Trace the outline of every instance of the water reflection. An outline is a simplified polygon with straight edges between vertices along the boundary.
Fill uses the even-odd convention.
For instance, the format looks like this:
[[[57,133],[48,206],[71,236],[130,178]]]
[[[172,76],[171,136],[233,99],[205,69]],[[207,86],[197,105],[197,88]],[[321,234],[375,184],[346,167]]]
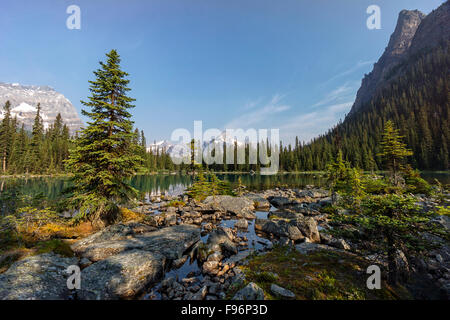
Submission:
[[[71,185],[69,177],[39,177],[37,178],[14,178],[0,179],[0,210],[4,212],[21,198],[38,199],[44,199],[47,201],[53,201],[63,198],[63,191]],[[283,174],[267,176],[244,174],[240,175],[236,174],[218,174],[218,177],[236,185],[240,176],[243,184],[247,186],[249,190],[261,190],[278,187],[282,187],[301,188],[307,185],[323,186],[326,182],[324,177],[318,173],[312,174]],[[140,191],[140,198],[145,199],[152,195],[156,195],[164,193],[175,194],[179,194],[183,192],[185,188],[192,184],[193,177],[189,175],[183,175],[179,174],[169,175],[158,174],[156,175],[138,175],[130,179],[131,183],[136,189]],[[425,172],[421,175],[428,181],[433,183],[436,178],[444,184],[450,184],[450,173]]]

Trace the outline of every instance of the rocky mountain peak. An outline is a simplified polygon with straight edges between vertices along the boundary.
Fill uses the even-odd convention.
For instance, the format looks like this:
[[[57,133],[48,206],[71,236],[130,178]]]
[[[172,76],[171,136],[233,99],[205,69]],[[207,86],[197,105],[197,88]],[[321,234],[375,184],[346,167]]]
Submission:
[[[412,54],[426,48],[430,48],[435,46],[435,45],[443,40],[448,40],[450,37],[450,1],[446,1],[445,3],[441,5],[438,9],[434,10],[429,14],[426,17],[420,24],[413,39],[409,50]]]
[[[394,33],[391,35],[389,43],[380,59],[374,66],[372,72],[366,75],[358,92],[353,106],[349,114],[351,114],[360,108],[364,104],[368,102],[374,95],[377,90],[383,83],[387,74],[400,62],[407,53],[415,36],[417,30],[422,21],[425,19],[426,15],[417,10],[402,10],[399,14],[398,21]]]
[[[418,27],[426,15],[421,12],[417,10],[402,10],[399,14],[398,20],[396,28],[394,32],[391,36],[389,43],[384,54],[388,56],[396,56],[403,55],[410,46]]]
[[[44,127],[49,127],[54,121],[58,113],[60,113],[64,122],[68,127],[72,134],[82,126],[82,123],[75,108],[69,100],[49,86],[23,85],[16,83],[0,83],[0,119],[3,118],[3,105],[9,100],[11,104],[11,112],[13,117],[17,117],[18,122],[25,125],[26,130],[31,130],[37,110],[37,104],[40,103],[41,107],[41,116],[44,123]]]

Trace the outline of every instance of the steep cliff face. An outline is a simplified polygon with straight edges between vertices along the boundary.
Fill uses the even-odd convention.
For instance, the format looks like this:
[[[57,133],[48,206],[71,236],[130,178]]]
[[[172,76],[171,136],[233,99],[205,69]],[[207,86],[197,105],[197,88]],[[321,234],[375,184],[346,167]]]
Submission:
[[[19,123],[23,123],[26,129],[31,130],[37,109],[37,104],[40,103],[41,107],[41,114],[45,128],[53,123],[58,113],[60,113],[64,122],[68,127],[72,134],[81,127],[82,123],[75,108],[68,99],[48,86],[26,86],[18,84],[12,84],[0,83],[0,119],[3,118],[2,112],[5,102],[9,100],[11,104],[12,117],[16,116]]]
[[[416,10],[412,11],[404,10],[400,12],[396,28],[390,39],[389,43],[385,51],[379,60],[374,66],[373,71],[363,79],[354,104],[349,114],[350,115],[359,110],[365,104],[371,101],[375,94],[385,87],[392,81],[402,74],[403,68],[397,68],[401,64],[412,58],[423,50],[431,49],[450,39],[450,1],[447,1],[427,16]]]
[[[380,59],[374,66],[373,71],[366,76],[362,81],[362,85],[358,91],[355,102],[350,113],[357,111],[361,106],[369,101],[374,95],[377,90],[381,87],[386,76],[402,59],[410,47],[417,29],[422,21],[425,17],[425,15],[419,11],[416,10],[412,11],[404,10],[400,12],[396,28],[390,39],[389,43]]]
[[[414,54],[423,49],[429,48],[433,48],[443,40],[450,38],[450,1],[447,1],[437,9],[432,11],[421,23],[417,29],[416,33],[411,44],[409,52],[410,54]]]

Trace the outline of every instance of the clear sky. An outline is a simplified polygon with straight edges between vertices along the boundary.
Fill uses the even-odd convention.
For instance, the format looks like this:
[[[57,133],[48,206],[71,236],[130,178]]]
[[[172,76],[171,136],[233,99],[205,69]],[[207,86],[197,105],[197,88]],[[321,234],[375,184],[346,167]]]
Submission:
[[[203,120],[203,128],[279,128],[282,139],[290,143],[297,134],[304,141],[326,131],[349,111],[364,74],[369,72],[384,50],[402,9],[419,9],[426,14],[439,6],[444,0],[175,0],[0,0],[0,82],[42,85],[49,85],[65,95],[80,112],[82,106],[80,102],[88,96],[88,81],[108,50],[117,49],[122,58],[122,68],[130,74],[130,96],[137,99],[133,113],[136,126],[144,130],[148,141],[169,139],[172,131],[178,127],[193,131],[193,120]],[[66,26],[66,8],[74,3],[81,8],[81,30],[69,30]],[[367,6],[377,4],[381,9],[381,30],[369,30],[366,26]]]

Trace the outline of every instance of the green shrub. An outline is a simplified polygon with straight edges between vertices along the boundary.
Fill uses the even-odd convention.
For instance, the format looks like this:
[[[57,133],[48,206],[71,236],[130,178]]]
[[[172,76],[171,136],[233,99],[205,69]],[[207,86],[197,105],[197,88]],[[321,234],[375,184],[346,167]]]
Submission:
[[[234,194],[229,183],[221,180],[217,178],[216,174],[209,172],[204,173],[201,167],[198,173],[192,186],[188,187],[186,194],[191,197],[199,201],[205,200],[204,199],[209,196],[220,195],[234,195]]]
[[[165,206],[170,207],[182,207],[186,205],[186,203],[182,201],[178,200],[173,200],[171,201]]]
[[[410,193],[417,194],[421,194],[430,195],[432,191],[432,186],[420,176],[420,174],[418,170],[414,170],[410,167],[408,167],[405,172],[405,177],[406,191]]]

